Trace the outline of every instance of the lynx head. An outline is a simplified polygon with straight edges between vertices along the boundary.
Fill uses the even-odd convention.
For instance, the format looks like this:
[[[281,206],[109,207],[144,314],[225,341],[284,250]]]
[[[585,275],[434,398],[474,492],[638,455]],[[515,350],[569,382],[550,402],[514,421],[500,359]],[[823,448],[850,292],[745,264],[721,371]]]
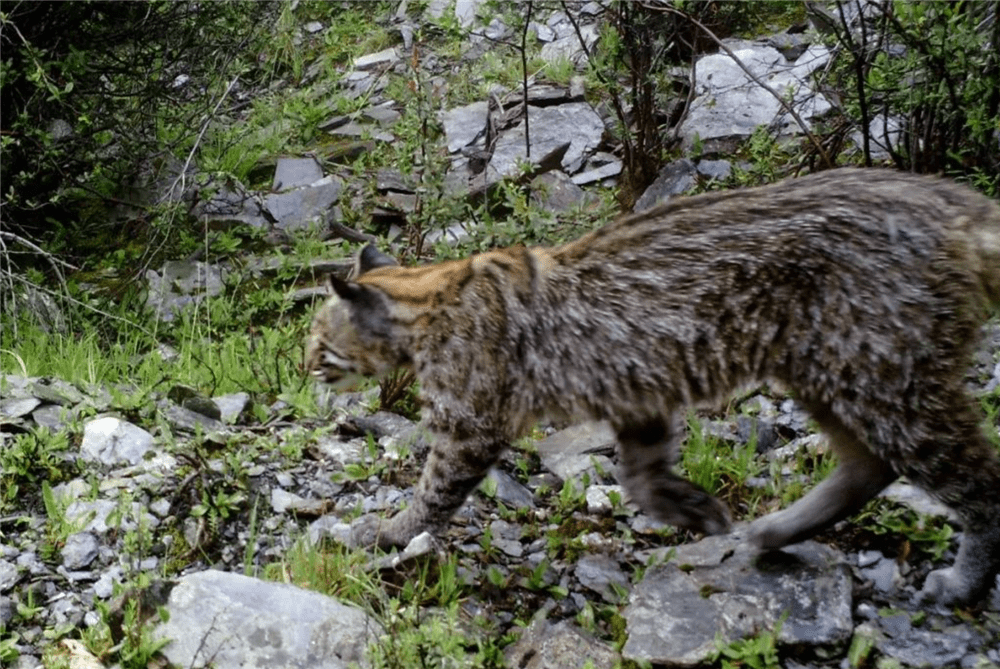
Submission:
[[[332,275],[328,278],[331,295],[315,315],[305,349],[305,367],[307,372],[318,379],[342,388],[352,386],[359,376],[377,376],[406,362],[406,357],[393,340],[389,300],[383,292],[374,287],[357,282],[365,273],[381,267],[396,266],[396,261],[369,245],[363,249],[356,264],[354,280],[345,281]]]

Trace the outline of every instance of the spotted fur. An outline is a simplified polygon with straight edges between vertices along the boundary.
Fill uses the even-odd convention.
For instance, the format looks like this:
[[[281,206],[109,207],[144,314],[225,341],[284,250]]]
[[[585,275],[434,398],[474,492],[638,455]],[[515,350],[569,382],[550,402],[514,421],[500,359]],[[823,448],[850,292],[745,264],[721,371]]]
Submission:
[[[357,541],[399,546],[423,530],[439,531],[513,439],[522,435],[542,417],[607,419],[619,435],[620,479],[639,506],[666,522],[705,533],[723,533],[731,527],[727,509],[704,490],[671,472],[682,436],[678,419],[685,407],[715,403],[746,383],[772,380],[792,390],[830,439],[840,464],[828,479],[790,508],[754,521],[749,532],[757,545],[773,549],[803,539],[855,511],[896,477],[905,476],[957,510],[966,528],[955,566],[932,573],[924,587],[927,595],[948,603],[978,598],[988,591],[1000,566],[1000,460],[983,432],[983,417],[962,381],[988,307],[1000,303],[1000,209],[995,202],[949,181],[888,171],[841,169],[761,187],[682,198],[618,221],[557,248],[508,248],[426,267],[403,268],[370,247],[361,253],[356,281],[332,280],[333,295],[317,313],[307,345],[306,366],[317,378],[333,383],[353,374],[378,375],[401,365],[415,370],[425,404],[424,423],[436,437],[410,506],[385,523],[358,525]]]

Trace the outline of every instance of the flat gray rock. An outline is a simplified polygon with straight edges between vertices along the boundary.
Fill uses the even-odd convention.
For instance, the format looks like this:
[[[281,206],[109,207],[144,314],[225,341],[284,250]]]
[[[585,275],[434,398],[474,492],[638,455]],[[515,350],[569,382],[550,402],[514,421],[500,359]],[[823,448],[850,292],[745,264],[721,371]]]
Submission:
[[[343,184],[333,176],[328,176],[306,187],[280,193],[271,194],[266,197],[266,206],[276,221],[279,228],[286,230],[299,230],[319,221],[328,209],[339,200]]]
[[[680,546],[671,562],[650,569],[635,587],[624,613],[629,637],[622,652],[627,659],[691,668],[709,660],[717,648],[717,636],[726,642],[776,628],[782,616],[787,614],[778,638],[780,644],[843,647],[853,634],[851,573],[839,552],[810,540],[776,552],[760,554],[736,534],[706,538],[696,544]]]
[[[16,566],[7,560],[0,559],[0,593],[4,593],[12,589],[20,578],[20,574]]]
[[[579,171],[585,160],[600,145],[604,130],[603,121],[587,102],[575,102],[551,107],[528,106],[529,132],[531,147],[531,163],[536,166],[540,158],[549,154],[557,148],[569,142],[569,146],[561,160],[562,169],[570,175]],[[518,172],[518,162],[527,161],[524,138],[524,120],[515,127],[502,133],[498,139],[489,166],[501,176],[510,176]]]
[[[315,158],[308,157],[304,158],[280,158],[277,162],[272,186],[272,190],[283,191],[310,185],[324,177],[322,168]]]
[[[564,480],[573,478],[592,467],[592,458],[597,458],[601,463],[610,462],[605,453],[613,452],[616,443],[616,438],[609,424],[605,422],[586,422],[557,432],[536,443],[536,447],[544,467]]]
[[[374,625],[361,610],[341,603],[332,598],[290,585],[264,581],[232,573],[211,570],[182,577],[171,591],[166,607],[170,619],[153,630],[155,638],[172,640],[162,651],[172,665],[195,668],[211,666],[217,669],[242,669],[249,667],[264,669],[309,668],[346,669],[354,663],[363,663],[364,652]]]
[[[9,419],[18,418],[29,414],[41,404],[40,400],[34,397],[22,397],[20,398],[11,398],[0,401],[0,418],[5,419]]]
[[[89,532],[77,532],[67,537],[65,544],[61,550],[61,555],[63,559],[63,566],[69,570],[79,570],[88,567],[98,556],[99,543],[96,537]]]
[[[449,152],[454,153],[475,143],[478,138],[485,135],[488,117],[488,102],[481,101],[440,112],[439,118],[443,126]]]
[[[505,653],[508,666],[523,669],[565,669],[589,666],[599,668],[616,666],[621,658],[614,650],[581,629],[570,621],[564,621],[554,625],[543,619],[535,619],[519,640],[508,648]]]
[[[115,417],[104,417],[88,422],[85,426],[80,451],[82,459],[89,462],[95,461],[110,466],[126,463],[132,465],[140,463],[145,455],[153,447],[153,437],[148,431]]]
[[[797,124],[782,111],[779,100],[756,82],[724,51],[699,58],[695,68],[695,98],[681,128],[681,134],[685,146],[691,146],[697,136],[701,141],[749,136],[758,127],[778,122],[788,132],[798,132]],[[808,79],[810,74],[829,60],[829,49],[820,45],[811,46],[791,65],[786,65],[784,56],[775,48],[751,43],[727,41],[734,54],[746,68],[785,99],[791,99],[796,110],[805,121],[828,111],[832,107],[823,95],[811,90]]]

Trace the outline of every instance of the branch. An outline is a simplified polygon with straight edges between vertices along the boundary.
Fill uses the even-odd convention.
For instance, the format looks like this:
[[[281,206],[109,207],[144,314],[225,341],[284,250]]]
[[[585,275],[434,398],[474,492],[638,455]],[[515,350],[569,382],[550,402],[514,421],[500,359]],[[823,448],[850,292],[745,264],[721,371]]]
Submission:
[[[705,33],[720,49],[726,53],[751,80],[774,97],[780,105],[793,119],[812,144],[828,167],[834,166],[820,140],[811,132],[806,124],[796,111],[793,105],[786,101],[780,94],[750,71],[727,45],[707,27],[692,16],[669,5],[653,5],[643,2],[643,6],[651,10],[675,14],[689,21]]]

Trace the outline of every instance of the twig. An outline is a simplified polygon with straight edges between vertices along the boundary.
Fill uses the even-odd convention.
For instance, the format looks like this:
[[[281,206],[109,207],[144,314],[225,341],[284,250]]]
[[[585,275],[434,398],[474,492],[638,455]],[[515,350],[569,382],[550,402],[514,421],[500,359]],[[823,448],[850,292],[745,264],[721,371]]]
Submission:
[[[524,133],[526,157],[530,162],[530,139],[529,124],[528,101],[528,81],[526,47],[526,39],[532,13],[533,5],[533,0],[527,1],[527,9],[521,36],[520,52],[522,64],[522,84],[524,115],[525,124]]]
[[[165,195],[161,198],[161,202],[170,198],[174,193],[179,182],[181,187],[180,190],[182,194],[186,186],[186,177],[187,171],[204,135],[210,122],[218,111],[227,96],[239,79],[239,75],[236,75],[229,83],[211,112],[205,116],[195,142],[191,148],[179,174],[171,185],[171,187]]]

